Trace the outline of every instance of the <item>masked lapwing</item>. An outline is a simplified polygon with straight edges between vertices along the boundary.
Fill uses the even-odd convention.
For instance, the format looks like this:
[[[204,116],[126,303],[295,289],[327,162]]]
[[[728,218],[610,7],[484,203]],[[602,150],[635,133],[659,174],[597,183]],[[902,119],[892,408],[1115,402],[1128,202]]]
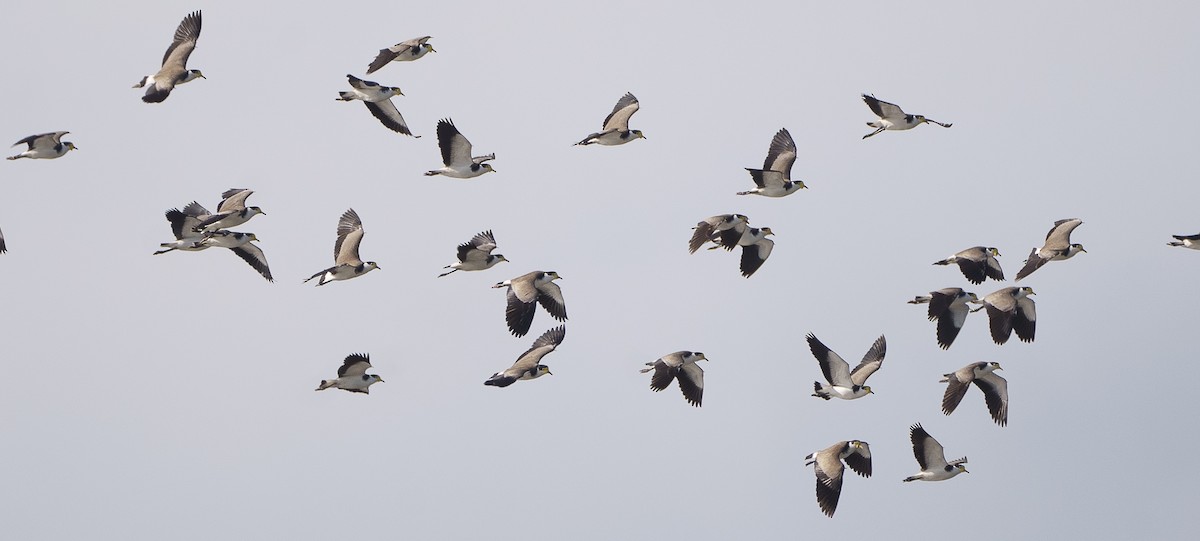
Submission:
[[[1031,250],[1030,254],[1023,267],[1016,276],[1015,281],[1019,281],[1040,268],[1048,262],[1070,259],[1080,252],[1086,252],[1082,244],[1074,244],[1070,242],[1070,236],[1074,229],[1083,224],[1079,218],[1057,220],[1047,234],[1044,245],[1040,248],[1035,248]]]
[[[983,298],[982,302],[988,313],[992,338],[996,344],[1004,344],[1014,331],[1022,342],[1032,342],[1035,336],[1036,322],[1036,309],[1035,302],[1027,296],[1035,294],[1031,287],[1006,287],[989,294]]]
[[[547,331],[533,342],[532,346],[526,351],[522,353],[510,368],[492,375],[484,384],[489,386],[506,387],[519,380],[526,380],[535,379],[543,375],[553,375],[548,366],[541,364],[541,360],[560,345],[565,337],[565,326],[560,325]]]
[[[868,127],[877,128],[872,133],[865,135],[863,140],[886,130],[908,130],[924,123],[933,123],[948,129],[953,124],[937,122],[922,115],[915,115],[907,114],[897,105],[880,100],[871,95],[863,94],[862,99],[880,120],[867,122]]]
[[[165,100],[176,86],[189,82],[198,78],[205,78],[200,70],[187,68],[186,64],[195,47],[201,32],[201,11],[195,11],[184,18],[176,29],[173,41],[164,55],[160,70],[153,75],[145,77],[132,88],[147,88],[142,100],[147,103],[159,103]]]
[[[968,462],[966,457],[947,462],[945,458],[943,446],[925,431],[919,423],[910,427],[910,436],[915,457],[921,468],[920,472],[904,479],[904,482],[917,481],[940,481],[952,478],[961,473],[969,473],[963,465]]]
[[[756,185],[755,189],[747,191],[737,192],[738,195],[759,195],[769,197],[784,197],[807,187],[803,181],[799,180],[793,181],[790,177],[792,168],[797,156],[797,151],[795,143],[787,129],[783,128],[778,131],[773,138],[765,161],[762,169],[746,168]]]
[[[997,249],[993,247],[975,246],[961,251],[947,258],[933,263],[935,265],[944,265],[957,264],[965,278],[973,284],[980,284],[988,278],[998,281],[1005,281],[1002,270],[996,258],[1001,255]]]
[[[64,131],[58,131],[28,136],[16,142],[11,146],[27,145],[27,150],[13,156],[9,156],[6,160],[15,160],[23,158],[36,159],[53,159],[61,157],[71,150],[78,150],[72,142],[61,142],[62,137],[70,132]]]
[[[337,237],[334,248],[335,265],[310,276],[305,282],[319,277],[317,287],[333,281],[346,280],[361,276],[373,270],[381,268],[373,261],[364,262],[359,255],[359,247],[364,235],[364,231],[360,216],[352,209],[348,209],[339,220],[337,230]]]
[[[529,329],[536,311],[536,307],[539,302],[553,318],[559,321],[567,321],[564,299],[560,288],[554,281],[562,278],[554,271],[534,271],[509,280],[497,283],[492,288],[507,288],[506,321],[510,332],[517,337],[525,335]]]
[[[848,362],[824,345],[814,334],[810,333],[805,336],[812,353],[819,363],[823,374],[828,384],[823,384],[818,381],[814,382],[814,392],[812,396],[828,400],[834,397],[846,400],[854,400],[873,393],[870,386],[865,385],[866,380],[882,366],[886,352],[886,340],[882,335],[874,342],[859,364],[851,372]]]
[[[457,271],[473,271],[486,270],[499,263],[508,261],[504,255],[490,253],[498,247],[491,229],[477,234],[469,241],[458,246],[457,253],[458,261],[442,268],[450,270],[438,275],[442,277]]]
[[[1001,426],[1006,426],[1008,417],[1008,395],[1006,379],[993,372],[1001,369],[999,362],[975,362],[946,375],[939,382],[948,383],[942,402],[942,410],[945,415],[950,415],[962,400],[970,386],[973,382],[982,391],[987,407],[994,422]]]
[[[611,113],[605,118],[602,130],[591,134],[575,145],[586,145],[597,144],[609,146],[621,145],[640,138],[645,138],[641,130],[630,130],[628,124],[632,115],[638,111],[640,105],[636,97],[631,93],[626,93],[617,103]]]
[[[839,441],[828,448],[807,455],[805,465],[813,465],[816,478],[816,498],[823,513],[832,518],[839,502],[845,469],[843,462],[859,475],[869,478],[872,473],[871,453],[868,443],[860,440]]]
[[[649,368],[640,369],[641,373],[653,371],[650,387],[656,392],[660,391],[668,387],[672,381],[677,380],[681,391],[686,401],[693,406],[701,407],[704,387],[703,377],[704,371],[696,363],[701,360],[709,360],[702,352],[678,351],[663,356],[655,361],[645,363]]]
[[[960,288],[945,288],[930,292],[929,296],[917,296],[908,303],[913,304],[929,304],[927,314],[930,321],[937,321],[937,328],[936,335],[939,346],[943,349],[948,349],[954,341],[964,324],[967,316],[971,310],[967,303],[981,304],[981,302],[975,293],[967,292]]]
[[[372,367],[367,354],[354,353],[346,357],[343,364],[339,369],[337,378],[330,380],[322,380],[317,389],[314,389],[318,391],[330,388],[336,388],[351,392],[369,394],[370,385],[384,381],[380,376],[366,373],[368,369]]]

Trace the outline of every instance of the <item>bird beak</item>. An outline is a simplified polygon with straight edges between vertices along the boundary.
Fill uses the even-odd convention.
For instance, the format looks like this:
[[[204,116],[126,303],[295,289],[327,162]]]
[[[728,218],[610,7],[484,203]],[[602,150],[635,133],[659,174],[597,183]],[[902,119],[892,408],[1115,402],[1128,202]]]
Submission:
[[[1080,251],[1085,253],[1088,251],[1082,247],[1080,247]]]
[[[429,52],[437,52],[431,45],[429,48]]]
[[[553,375],[553,373],[549,370],[547,370],[546,373],[548,375]]]
[[[377,381],[381,383],[385,381],[381,378],[380,377]]]

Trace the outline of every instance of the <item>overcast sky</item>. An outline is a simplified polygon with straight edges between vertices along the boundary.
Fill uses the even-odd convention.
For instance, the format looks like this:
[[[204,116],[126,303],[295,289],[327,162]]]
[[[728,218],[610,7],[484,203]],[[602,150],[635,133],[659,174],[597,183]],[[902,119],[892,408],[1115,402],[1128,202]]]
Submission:
[[[1179,103],[1198,92],[1194,3],[1040,2],[993,4],[861,2],[819,7],[798,3],[546,3],[517,7],[495,3],[80,2],[11,3],[0,20],[0,48],[6,52],[0,143],[61,129],[80,149],[58,160],[0,161],[0,224],[10,251],[0,257],[3,389],[0,393],[0,522],[11,539],[312,539],[339,536],[392,539],[796,539],[852,533],[865,539],[1184,538],[1197,500],[1196,347],[1199,253],[1166,246],[1171,234],[1196,234],[1195,132]],[[950,351],[937,348],[934,326],[908,298],[947,286],[985,294],[1012,282],[970,286],[956,269],[929,264],[971,245],[996,246],[1010,278],[1057,218],[1083,219],[1073,236],[1089,253],[1045,267],[1021,283],[1037,290],[1037,340],[993,345],[983,313],[972,314]],[[150,255],[171,234],[162,212],[197,200],[212,210],[228,187],[249,187],[266,214],[236,229],[256,232],[277,282],[270,284],[225,250]],[[506,367],[554,322],[539,308],[529,335],[514,339],[504,326],[504,292],[490,285],[533,270],[558,270],[569,316],[564,343],[545,360],[555,375],[499,390],[481,383]],[[881,333],[887,336],[888,355],[867,399],[826,402],[809,396],[821,372],[802,338],[809,331],[854,364]],[[737,254],[685,250],[695,222],[730,211],[776,231],[774,254],[752,278],[740,277]],[[209,77],[180,87],[162,104],[144,104],[130,84],[155,71],[179,21],[201,8],[204,30],[189,64]],[[835,518],[821,515],[804,454],[856,437],[872,444],[874,477],[847,476]],[[1002,362],[1011,393],[1009,426],[994,426],[976,388],[949,418],[940,412],[940,375],[979,360]],[[738,196],[779,128],[788,127],[800,150],[793,173],[811,188],[781,200]],[[676,387],[654,394],[641,364],[682,348],[707,354],[704,407],[687,406]],[[363,218],[362,255],[382,270],[318,288],[301,280],[331,265],[337,218],[350,207]],[[449,116],[499,172],[468,181],[421,175],[441,165],[434,125]],[[395,102],[420,140],[390,132],[359,104],[334,101],[348,73],[404,89]],[[942,483],[901,483],[917,470],[907,428],[918,421],[972,472]],[[642,103],[631,123],[648,137],[621,147],[577,147],[628,90]],[[487,271],[435,278],[463,241],[490,228],[510,261]],[[858,96],[865,92],[946,123],[860,140],[873,116]],[[312,390],[352,352],[369,353],[382,382],[368,395]],[[363,75],[379,48],[425,34],[438,53]]]

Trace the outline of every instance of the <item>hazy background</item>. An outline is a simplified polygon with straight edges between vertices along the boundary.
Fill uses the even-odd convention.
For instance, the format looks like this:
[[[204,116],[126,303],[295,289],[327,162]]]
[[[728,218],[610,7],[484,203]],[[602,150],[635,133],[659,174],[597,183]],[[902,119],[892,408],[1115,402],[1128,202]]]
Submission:
[[[0,220],[10,251],[0,257],[3,388],[0,392],[0,522],[11,539],[305,539],[345,536],[397,539],[793,539],[852,534],[866,539],[1185,538],[1197,500],[1194,333],[1200,253],[1166,247],[1171,235],[1197,233],[1194,132],[1185,101],[1196,94],[1197,4],[1100,2],[763,4],[479,3],[86,2],[6,5],[0,31],[5,58],[0,144],[58,129],[80,148],[59,160],[0,162]],[[970,245],[997,246],[1010,278],[1057,218],[1083,218],[1073,238],[1090,252],[1043,268],[1021,284],[1036,288],[1038,341],[992,345],[983,313],[972,314],[949,352],[936,348],[934,324],[905,300],[934,289],[959,285],[983,295],[1012,283],[969,286],[957,270],[929,264]],[[570,318],[565,343],[546,360],[556,375],[501,390],[482,386],[553,323],[540,309],[526,338],[508,335],[499,281],[536,269],[559,271]],[[171,234],[162,211],[197,200],[211,209],[230,186],[256,189],[249,202],[268,212],[238,229],[257,233],[277,281],[269,284],[240,259],[221,250],[150,255]],[[366,78],[405,90],[395,102],[421,140],[387,131],[358,103],[337,103],[347,72],[361,76],[379,48],[425,34],[438,51],[414,63],[392,64]],[[685,251],[691,225],[707,216],[738,211],[777,231],[775,252],[751,280],[739,276],[737,254]],[[855,364],[878,335],[887,334],[888,356],[866,400],[825,402],[808,396],[821,373],[802,338],[809,331]],[[805,454],[852,437],[872,443],[875,477],[848,475],[835,519],[820,514]],[[178,22],[201,8],[205,27],[189,64],[209,77],[179,87],[164,104],[144,104],[130,85],[156,70]],[[995,427],[976,388],[950,418],[940,413],[941,374],[978,360],[1000,361],[1011,388],[1010,425]],[[779,127],[789,128],[800,150],[793,174],[812,188],[781,200],[739,196]],[[337,218],[352,206],[365,222],[362,255],[383,267],[367,277],[317,288],[300,281],[331,264]],[[688,407],[676,387],[653,394],[641,364],[682,348],[707,353],[705,406]],[[421,175],[440,165],[434,125],[449,116],[482,154],[495,152],[497,173],[466,181]],[[968,455],[970,474],[942,483],[900,483],[918,469],[907,438],[918,421],[956,457]],[[628,90],[642,102],[631,124],[649,137],[622,147],[574,147]],[[863,91],[954,126],[885,133],[868,140]],[[490,227],[511,264],[436,279],[461,242]],[[352,352],[367,352],[384,380],[371,395],[311,390]]]

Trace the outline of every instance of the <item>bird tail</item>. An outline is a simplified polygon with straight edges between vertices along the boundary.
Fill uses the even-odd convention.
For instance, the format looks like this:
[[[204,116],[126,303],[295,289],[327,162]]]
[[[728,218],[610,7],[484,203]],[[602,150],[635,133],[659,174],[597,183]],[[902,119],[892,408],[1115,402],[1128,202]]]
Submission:
[[[920,476],[908,476],[910,477],[906,477],[903,481],[905,482],[909,482],[914,481],[920,479]]]
[[[749,191],[740,191],[742,192],[737,192],[737,195],[750,195],[755,193],[757,192]]]
[[[176,247],[172,247],[169,243],[161,243],[160,246],[167,249],[155,251],[152,255],[158,255],[166,253],[177,249]]]
[[[443,277],[457,271],[458,270],[457,268],[453,268],[451,266],[447,266],[442,268],[451,268],[451,270],[444,273],[438,275],[438,277]]]
[[[354,98],[354,93],[346,91],[340,91],[337,100],[342,101],[351,101],[356,98]]]
[[[1185,245],[1181,242],[1174,241],[1172,242],[1167,243],[1168,246],[1174,246],[1181,247]],[[10,159],[16,159],[14,158],[7,158]]]
[[[949,381],[949,377],[953,374],[944,374],[942,379],[938,381],[940,382],[938,383],[948,383]]]
[[[18,155],[16,156],[12,156],[5,158],[8,160],[14,160],[19,159],[24,157],[25,156]]]
[[[438,171],[431,170],[424,173],[425,176],[432,176],[439,175],[442,173]]]
[[[865,124],[872,128],[883,128],[883,126],[880,122],[870,121]]]
[[[815,391],[812,396],[821,398],[825,400],[831,400],[829,393],[822,391],[822,384],[818,381],[814,381],[814,389]]]
[[[507,387],[516,381],[516,378],[504,377],[502,373],[495,373],[488,380],[483,383],[488,386]]]
[[[321,380],[319,387],[314,390],[318,391],[333,387],[336,385],[336,380]]]
[[[917,296],[912,300],[906,303],[913,304],[923,304],[931,302],[931,297],[927,296]]]
[[[952,262],[949,258],[934,262],[933,265],[948,265],[952,263]]]

